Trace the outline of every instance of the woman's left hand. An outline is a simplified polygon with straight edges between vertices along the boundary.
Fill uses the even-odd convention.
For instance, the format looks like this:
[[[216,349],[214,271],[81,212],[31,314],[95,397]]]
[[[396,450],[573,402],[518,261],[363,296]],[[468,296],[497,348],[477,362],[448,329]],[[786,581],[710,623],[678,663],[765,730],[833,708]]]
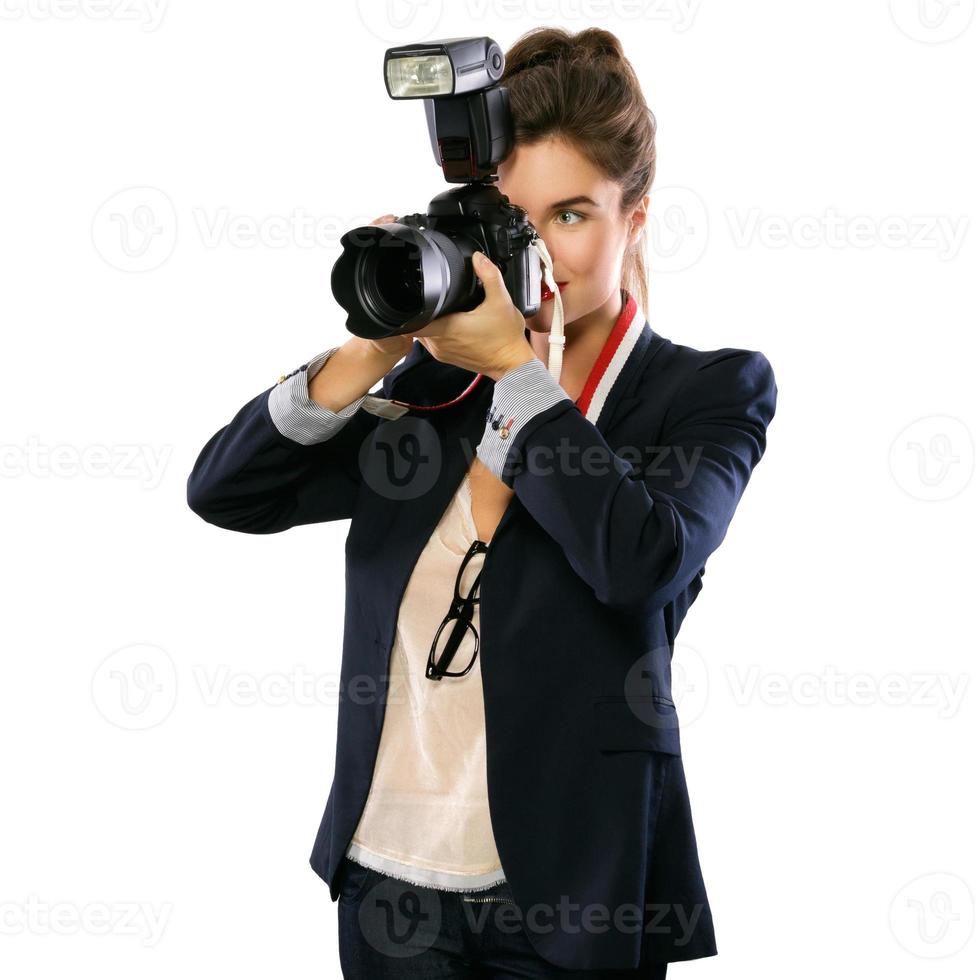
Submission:
[[[486,298],[478,306],[469,311],[448,314],[433,320],[415,335],[436,360],[491,377],[495,381],[507,371],[536,356],[524,333],[526,326],[525,318],[513,303],[498,267],[480,251],[473,255],[473,268],[484,288]]]

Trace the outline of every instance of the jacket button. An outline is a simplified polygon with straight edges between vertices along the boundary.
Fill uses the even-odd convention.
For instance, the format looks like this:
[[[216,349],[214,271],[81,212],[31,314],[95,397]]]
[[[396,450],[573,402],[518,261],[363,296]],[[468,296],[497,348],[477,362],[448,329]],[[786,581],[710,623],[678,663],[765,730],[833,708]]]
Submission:
[[[508,438],[509,434],[509,427],[504,426],[499,429],[499,434],[502,439]]]
[[[287,379],[287,375],[282,375],[278,378],[277,383],[280,384],[283,382]]]

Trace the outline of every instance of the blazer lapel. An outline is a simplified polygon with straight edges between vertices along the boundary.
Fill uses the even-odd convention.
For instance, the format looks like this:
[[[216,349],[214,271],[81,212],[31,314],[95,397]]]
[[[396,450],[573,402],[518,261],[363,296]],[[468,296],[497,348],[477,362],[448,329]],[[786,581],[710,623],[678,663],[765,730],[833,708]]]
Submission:
[[[627,408],[639,401],[640,397],[632,394],[642,373],[642,366],[664,342],[650,327],[643,312],[632,295],[624,290],[625,300],[622,311],[594,364],[576,404],[584,416],[594,423],[597,429],[605,436],[621,408]]]

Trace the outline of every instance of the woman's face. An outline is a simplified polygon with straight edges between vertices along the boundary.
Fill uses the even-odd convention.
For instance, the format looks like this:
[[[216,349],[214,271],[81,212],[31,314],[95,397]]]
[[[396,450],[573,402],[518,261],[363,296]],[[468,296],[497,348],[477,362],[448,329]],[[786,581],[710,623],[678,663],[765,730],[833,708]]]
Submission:
[[[561,139],[550,138],[531,144],[517,145],[498,168],[498,188],[513,204],[522,206],[553,258],[555,280],[560,284],[566,325],[597,311],[600,316],[617,315],[621,306],[619,293],[624,252],[630,241],[631,221],[641,225],[645,214],[645,200],[631,216],[620,214],[621,192],[619,184],[606,178],[576,149]],[[530,330],[546,334],[551,328],[553,300],[543,301],[537,314],[526,319]]]

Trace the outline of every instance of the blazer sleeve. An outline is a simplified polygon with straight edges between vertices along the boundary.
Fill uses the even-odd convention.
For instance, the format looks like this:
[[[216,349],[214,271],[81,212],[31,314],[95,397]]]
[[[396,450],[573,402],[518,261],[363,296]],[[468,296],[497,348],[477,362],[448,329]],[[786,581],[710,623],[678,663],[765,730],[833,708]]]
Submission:
[[[767,426],[775,414],[777,388],[771,364],[761,352],[727,348],[712,352],[682,384],[670,406],[656,446],[627,447],[630,458],[615,454],[593,423],[586,419],[537,358],[540,369],[524,366],[514,371],[537,371],[536,390],[554,385],[554,402],[528,419],[521,409],[528,404],[526,378],[520,386],[510,385],[507,373],[495,385],[493,406],[477,453],[516,494],[537,523],[559,544],[573,569],[606,605],[624,608],[660,608],[671,602],[696,576],[724,538],[751,473],[765,451]],[[519,422],[500,467],[501,432],[491,427],[490,416]]]
[[[351,518],[360,482],[358,456],[362,442],[378,422],[378,417],[361,410],[363,396],[335,413],[309,399],[308,382],[338,348],[334,347],[311,360],[242,406],[232,420],[214,434],[202,448],[187,481],[187,502],[192,511],[209,523],[227,529],[250,533],[275,533],[298,525]]]

